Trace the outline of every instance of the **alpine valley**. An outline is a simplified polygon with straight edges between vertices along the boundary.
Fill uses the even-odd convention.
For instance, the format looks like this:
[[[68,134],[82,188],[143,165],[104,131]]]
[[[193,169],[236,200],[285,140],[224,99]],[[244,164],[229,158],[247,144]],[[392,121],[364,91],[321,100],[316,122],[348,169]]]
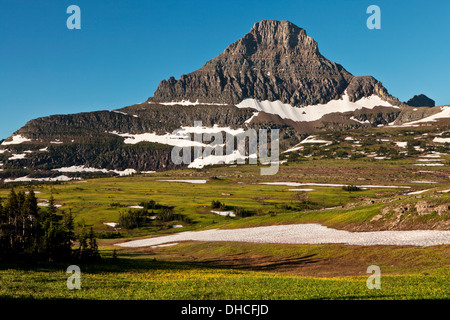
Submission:
[[[320,54],[317,42],[307,35],[306,31],[287,21],[264,20],[255,24],[247,34],[227,47],[223,53],[207,62],[199,69],[177,79],[173,77],[162,81],[153,95],[147,101],[115,110],[51,116],[31,120],[0,144],[0,178],[3,182],[40,181],[62,181],[102,175],[126,175],[140,172],[145,173],[177,168],[171,159],[172,147],[185,143],[197,132],[220,132],[237,136],[250,128],[256,129],[267,128],[280,130],[280,148],[285,159],[293,152],[299,152],[307,145],[324,146],[314,136],[319,134],[376,128],[384,131],[402,127],[432,126],[425,147],[432,151],[448,152],[450,107],[446,106],[434,106],[434,101],[424,95],[416,96],[406,103],[389,94],[381,82],[370,76],[354,76],[342,66],[327,59]],[[191,164],[190,168],[198,168],[219,162],[212,157],[207,163],[199,159]],[[406,147],[391,140],[395,155],[407,154]],[[364,150],[351,149],[345,156],[364,155]],[[340,141],[329,136],[330,144],[335,145]],[[201,121],[202,127],[194,127],[194,121]],[[329,157],[340,156],[331,150]]]

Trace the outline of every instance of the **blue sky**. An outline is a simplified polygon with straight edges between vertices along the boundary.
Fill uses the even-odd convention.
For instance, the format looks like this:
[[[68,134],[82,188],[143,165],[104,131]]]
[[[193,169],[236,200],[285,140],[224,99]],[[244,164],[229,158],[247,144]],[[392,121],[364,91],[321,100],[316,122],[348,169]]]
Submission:
[[[326,58],[339,63],[355,76],[372,75],[383,83],[390,93],[404,101],[419,93],[423,93],[435,100],[437,105],[450,104],[450,0],[420,1],[387,1],[373,0],[323,1],[268,1],[264,0],[240,1],[231,0],[219,1],[70,0],[0,0],[0,139],[8,137],[31,119],[52,114],[62,114],[101,110],[110,110],[141,102],[152,96],[161,80],[191,72],[201,67],[205,62],[221,53],[226,47],[249,31],[255,22],[265,19],[288,20],[301,27],[318,42],[320,51]],[[67,7],[74,4],[81,8],[81,30],[70,30],[66,28]],[[381,30],[370,30],[366,27],[367,7],[374,4],[381,8]]]

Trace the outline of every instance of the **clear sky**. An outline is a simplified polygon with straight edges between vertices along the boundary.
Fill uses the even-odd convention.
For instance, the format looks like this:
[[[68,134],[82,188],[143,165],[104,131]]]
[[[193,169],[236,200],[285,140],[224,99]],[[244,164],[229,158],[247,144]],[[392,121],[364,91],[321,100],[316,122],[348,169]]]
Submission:
[[[435,100],[437,105],[450,104],[450,0],[417,1],[351,0],[344,1],[304,0],[284,1],[250,0],[203,1],[85,0],[0,0],[0,139],[8,137],[31,119],[48,115],[115,109],[144,101],[153,94],[161,80],[179,76],[196,70],[250,30],[254,23],[265,19],[288,20],[303,28],[318,42],[320,52],[329,60],[340,63],[354,76],[371,75],[381,81],[391,94],[404,102],[416,94],[423,93]],[[70,30],[66,27],[67,7],[73,4],[81,8],[81,30]],[[366,25],[368,5],[377,4],[381,10],[381,30],[369,30]]]

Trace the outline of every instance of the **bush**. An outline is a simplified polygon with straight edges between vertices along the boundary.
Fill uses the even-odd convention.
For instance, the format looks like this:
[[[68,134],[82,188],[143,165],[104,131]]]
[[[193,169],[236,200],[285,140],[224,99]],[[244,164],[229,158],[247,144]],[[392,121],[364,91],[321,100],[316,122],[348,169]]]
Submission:
[[[122,236],[120,232],[110,231],[103,231],[99,233],[98,233],[97,237],[100,239],[112,239],[121,238]]]
[[[247,217],[255,215],[256,213],[247,209],[240,207],[235,207],[233,210],[236,215],[236,216],[243,217]]]
[[[347,185],[345,186],[344,186],[341,188],[345,191],[351,192],[354,191],[361,191],[362,189],[356,186],[352,185]]]

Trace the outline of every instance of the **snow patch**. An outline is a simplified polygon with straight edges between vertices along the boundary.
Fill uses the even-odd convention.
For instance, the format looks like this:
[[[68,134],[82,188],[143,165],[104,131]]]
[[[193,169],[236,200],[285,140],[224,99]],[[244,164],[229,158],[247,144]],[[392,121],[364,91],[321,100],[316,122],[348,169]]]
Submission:
[[[450,106],[443,106],[442,108],[441,106],[441,111],[435,114],[425,118],[407,123],[405,123],[401,126],[412,126],[416,124],[424,123],[429,122],[435,122],[439,119],[450,118]]]
[[[210,155],[205,157],[199,158],[194,159],[188,166],[188,168],[197,168],[199,169],[204,167],[204,166],[220,164],[228,164],[233,163],[238,160],[246,159],[249,157],[245,156],[242,156],[238,150],[236,150],[232,152],[234,153],[223,155]]]
[[[379,97],[375,95],[369,97],[365,97],[355,102],[351,102],[347,93],[345,90],[343,97],[336,100],[332,100],[325,104],[311,105],[303,107],[294,107],[289,104],[285,104],[278,100],[276,101],[261,101],[254,99],[245,99],[236,106],[239,108],[252,108],[258,111],[263,111],[270,114],[275,114],[285,119],[290,119],[294,121],[314,121],[318,120],[327,114],[336,113],[336,112],[341,113],[353,111],[364,108],[372,109],[377,106],[398,108],[383,100]]]
[[[20,143],[31,141],[31,139],[29,139],[21,135],[16,135],[12,136],[12,141],[3,141],[1,145],[7,145],[22,144]]]
[[[405,195],[414,195],[421,194],[428,191],[433,190],[431,189],[425,189],[427,190],[423,190],[411,192],[410,192]]]
[[[236,216],[234,212],[232,211],[219,211],[211,210],[211,212],[219,215],[224,216],[234,217]]]
[[[156,181],[165,182],[179,182],[183,183],[200,184],[204,184],[208,181],[206,180],[192,180],[186,179],[184,180],[158,180]]]
[[[450,143],[450,136],[449,138],[445,138],[435,137],[433,140],[433,142],[438,143]]]
[[[300,144],[313,143],[317,143],[324,144],[328,145],[332,143],[333,142],[329,141],[317,139],[316,138],[315,136],[308,136],[308,137],[300,142]]]
[[[52,171],[65,172],[72,172],[70,173],[77,172],[90,172],[115,173],[121,175],[119,176],[124,176],[133,174],[137,172],[135,169],[126,169],[122,171],[118,170],[99,169],[95,168],[85,167],[84,165],[80,166],[75,166],[52,169]]]
[[[106,222],[102,223],[104,224],[111,227],[115,228],[120,224],[113,222]]]
[[[405,148],[407,147],[407,142],[395,142],[395,143],[398,147]]]
[[[207,105],[212,105],[225,106],[229,104],[211,103],[199,103],[198,99],[196,102],[191,102],[188,100],[181,100],[183,101],[175,102],[177,101],[167,102],[160,102],[157,104],[168,105],[177,105],[188,106]],[[152,103],[154,102],[150,102],[148,103]]]
[[[8,160],[16,160],[23,159],[27,156],[26,155],[25,153],[21,154],[13,154],[10,158],[9,156]]]
[[[171,133],[167,133],[164,135],[159,135],[155,133],[129,134],[131,133],[119,133],[115,131],[108,132],[125,138],[124,143],[127,144],[136,144],[142,142],[148,142],[157,143],[180,147],[193,147],[197,146],[206,147],[207,145],[203,142],[191,140],[191,134],[211,134],[225,132],[234,136],[245,132],[243,128],[235,129],[227,127],[219,127],[217,124],[212,127],[197,126],[195,127],[182,127]]]
[[[48,181],[46,182],[53,181],[62,181],[60,182],[75,180],[79,180],[82,178],[72,177],[68,177],[64,175],[63,175],[53,178],[48,177],[44,178],[30,178],[27,176],[22,177],[14,179],[5,179],[4,181],[5,183],[12,182],[21,182],[40,181]]]
[[[125,115],[129,115],[127,113],[115,110],[112,111],[112,112]]]

